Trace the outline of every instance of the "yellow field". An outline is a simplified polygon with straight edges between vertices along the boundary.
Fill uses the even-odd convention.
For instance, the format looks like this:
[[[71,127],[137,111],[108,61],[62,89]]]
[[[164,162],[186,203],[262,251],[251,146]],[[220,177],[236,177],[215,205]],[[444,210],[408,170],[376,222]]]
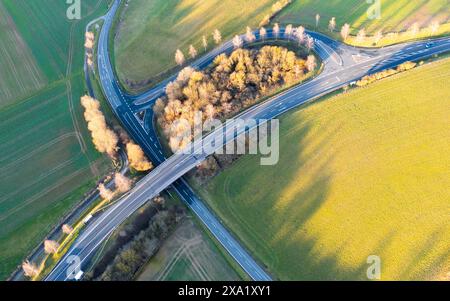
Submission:
[[[122,82],[130,81],[143,81],[160,75],[159,80],[164,79],[161,73],[176,66],[174,56],[176,49],[180,48],[188,59],[188,48],[191,43],[197,48],[199,55],[203,54],[202,36],[206,35],[210,49],[216,46],[212,38],[212,33],[216,28],[221,30],[223,42],[239,32],[245,32],[246,25],[256,27],[266,14],[270,12],[274,0],[210,0],[206,1],[188,0],[176,1],[156,0],[152,1],[142,0],[133,0],[125,10],[123,21],[120,25],[115,44],[115,55],[118,75]]]
[[[420,28],[428,27],[432,21],[438,21],[441,25],[450,21],[450,8],[447,0],[434,0],[420,1],[398,0],[381,0],[381,8],[378,16],[372,5],[375,1],[369,3],[365,1],[355,0],[337,0],[333,1],[319,0],[306,0],[302,1],[294,1],[277,16],[276,21],[283,23],[303,24],[311,28],[316,28],[316,24],[315,17],[317,13],[321,15],[317,30],[328,31],[328,23],[331,18],[335,16],[338,32],[344,23],[349,23],[353,29],[365,28],[366,32],[370,34],[374,33],[378,30],[383,30],[384,32],[401,31],[407,30],[413,23],[417,22]]]
[[[308,106],[281,118],[280,161],[276,166],[259,166],[258,156],[247,156],[215,178],[202,193],[213,208],[259,260],[279,279],[366,279],[367,257],[372,254],[381,256],[381,280],[402,279],[443,279],[450,271],[450,125],[450,87],[447,82],[450,75],[450,60],[446,59],[393,77]]]
[[[342,26],[347,22],[351,27],[351,35],[345,42],[349,44],[367,47],[374,46],[378,47],[420,38],[428,38],[433,35],[449,34],[450,30],[450,7],[447,0],[412,1],[406,0],[381,0],[379,12],[375,1],[347,0],[337,0],[333,1],[321,0],[305,0],[303,1],[294,1],[276,17],[274,21],[284,24],[300,24],[308,28],[320,31],[332,36],[337,39],[341,38],[339,33]],[[336,17],[336,31],[331,33],[328,28],[329,21],[332,17]],[[359,42],[356,37],[358,31],[364,28],[368,36]],[[373,36],[379,29],[384,33],[384,37],[376,44]],[[414,35],[407,31],[416,22],[421,31]],[[441,24],[437,32],[433,33],[429,28],[430,24],[435,21]],[[316,14],[320,15],[319,22],[316,27]],[[399,35],[392,34],[399,31]]]

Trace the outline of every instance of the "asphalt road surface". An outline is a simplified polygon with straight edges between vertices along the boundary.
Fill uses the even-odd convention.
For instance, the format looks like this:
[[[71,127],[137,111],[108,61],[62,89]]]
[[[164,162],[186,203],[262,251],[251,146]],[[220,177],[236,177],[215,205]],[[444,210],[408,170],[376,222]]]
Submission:
[[[193,192],[182,177],[206,158],[207,154],[175,154],[165,160],[152,126],[146,124],[152,117],[151,107],[155,99],[163,93],[164,87],[171,78],[147,92],[136,96],[128,95],[122,92],[114,76],[108,54],[108,35],[115,13],[120,1],[116,1],[106,16],[99,42],[98,60],[100,76],[105,94],[115,112],[132,138],[141,145],[145,152],[158,166],[141,180],[130,192],[125,195],[114,205],[100,215],[89,224],[66,254],[47,277],[46,280],[71,280],[69,272],[74,266],[73,258],[80,258],[75,264],[83,268],[102,242],[128,217],[150,199],[171,185],[180,195],[187,204],[236,261],[253,280],[271,280],[270,276],[255,261]],[[406,61],[415,61],[450,50],[450,38],[408,43],[377,49],[361,49],[344,45],[318,33],[308,32],[315,40],[315,51],[319,54],[325,65],[321,75],[304,84],[296,86],[264,102],[254,106],[239,115],[239,119],[272,119],[294,108],[340,88],[366,75],[396,66]],[[218,128],[203,138],[203,144],[221,140],[226,144],[244,131],[236,132],[227,128]],[[206,67],[217,54],[233,50],[229,41],[192,64],[198,68]],[[282,30],[278,38],[287,38]],[[272,38],[271,31],[266,38]],[[217,139],[220,135],[224,139]],[[222,145],[216,145],[218,149]]]

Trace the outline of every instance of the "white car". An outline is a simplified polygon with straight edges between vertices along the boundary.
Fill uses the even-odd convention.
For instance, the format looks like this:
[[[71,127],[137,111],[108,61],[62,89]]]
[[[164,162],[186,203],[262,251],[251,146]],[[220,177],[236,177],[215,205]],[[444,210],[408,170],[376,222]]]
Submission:
[[[79,281],[82,277],[84,273],[84,272],[80,270],[75,276],[74,279],[77,281]]]

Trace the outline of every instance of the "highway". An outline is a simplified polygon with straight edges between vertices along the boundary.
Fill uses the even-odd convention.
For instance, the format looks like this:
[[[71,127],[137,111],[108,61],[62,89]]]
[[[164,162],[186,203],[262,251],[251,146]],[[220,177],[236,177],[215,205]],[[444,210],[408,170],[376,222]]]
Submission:
[[[98,60],[100,76],[105,94],[115,112],[132,138],[141,145],[145,152],[158,166],[141,180],[133,189],[107,210],[93,220],[81,234],[66,254],[47,277],[46,280],[70,280],[67,271],[71,263],[66,260],[73,255],[80,257],[80,265],[82,269],[102,242],[130,215],[157,194],[172,185],[189,207],[199,218],[249,276],[254,280],[271,280],[270,276],[255,261],[250,255],[224,227],[203,203],[192,191],[183,178],[186,173],[205,159],[208,154],[175,154],[165,160],[152,126],[145,123],[151,121],[151,107],[155,99],[163,93],[166,81],[145,93],[133,96],[123,93],[116,80],[109,60],[108,47],[108,36],[112,21],[120,1],[116,0],[105,18],[98,46]],[[344,45],[320,34],[308,32],[315,40],[315,52],[319,54],[325,66],[321,74],[307,83],[296,86],[261,103],[250,108],[239,115],[240,119],[273,119],[290,110],[340,88],[366,75],[396,66],[406,61],[418,60],[450,50],[450,38],[437,39],[431,43],[426,41],[407,43],[379,49],[361,49]],[[202,143],[209,143],[221,135],[224,145],[243,132],[235,132],[227,128],[218,128],[204,138]],[[228,41],[192,64],[200,69],[208,64],[217,54],[230,51],[232,43]],[[144,119],[140,117],[139,111],[145,111]],[[286,38],[282,30],[279,38]]]

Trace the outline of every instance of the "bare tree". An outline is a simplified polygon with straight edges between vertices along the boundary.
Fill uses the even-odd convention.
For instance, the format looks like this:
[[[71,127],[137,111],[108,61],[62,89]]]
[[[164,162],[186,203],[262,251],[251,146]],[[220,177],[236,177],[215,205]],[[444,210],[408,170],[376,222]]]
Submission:
[[[115,194],[116,193],[106,187],[102,182],[100,185],[99,183],[98,190],[101,197],[102,198],[107,201],[110,201],[114,198]]]
[[[314,47],[314,39],[312,37],[308,36],[306,39],[306,46],[309,51],[311,51]]]
[[[182,65],[184,64],[185,60],[185,59],[184,55],[180,49],[177,49],[175,55],[175,60],[176,64],[181,66]]]
[[[299,44],[299,45],[304,42],[305,38],[305,28],[303,26],[299,26],[296,30],[295,34],[298,42]]]
[[[65,223],[62,227],[62,231],[64,234],[68,234],[72,233],[73,229],[70,225],[66,224]]]
[[[246,31],[246,41],[249,43],[255,42],[256,38],[251,28],[247,26]]]
[[[350,25],[347,23],[346,23],[342,26],[341,31],[341,37],[342,37],[344,41],[348,38],[350,31]]]
[[[316,59],[314,55],[308,55],[307,59],[305,63],[306,66],[309,72],[311,72],[315,69],[317,65],[316,63]]]
[[[132,143],[134,142],[129,142],[126,146],[128,158],[129,160],[130,166],[134,169],[138,171],[145,171],[150,170],[153,166],[151,162],[149,162],[139,145]]]
[[[86,61],[89,67],[92,67],[93,65],[93,54],[90,52],[88,52],[87,55],[87,61]]]
[[[239,35],[235,35],[235,36],[232,41],[233,45],[235,49],[242,47],[243,43],[242,39]]]
[[[189,47],[189,54],[192,59],[194,59],[197,55],[197,51],[193,45],[191,44]]]
[[[124,193],[130,190],[131,188],[131,180],[125,176],[120,173],[121,172],[116,172],[115,174],[114,181],[116,189],[121,193]]]
[[[318,27],[320,20],[320,15],[318,14],[317,13],[315,17],[316,25],[316,29]]]
[[[335,30],[336,26],[336,22],[335,17],[332,17],[329,22],[328,29],[329,27],[330,32],[333,32]]]
[[[86,32],[85,35],[85,48],[89,50],[91,50],[93,48],[95,39],[94,34],[91,32]]]
[[[430,29],[431,35],[435,35],[438,32],[440,25],[438,21],[433,21],[430,26]]]
[[[94,43],[92,40],[86,40],[85,43],[85,45],[84,45],[86,49],[90,50],[93,49]]]
[[[39,270],[36,264],[34,263],[30,263],[27,259],[26,261],[22,263],[22,267],[25,276],[32,278],[38,275],[39,274]]]
[[[381,30],[377,31],[377,32],[374,37],[374,40],[375,44],[378,44],[381,40],[383,37],[383,35],[382,30]]]
[[[279,24],[277,23],[275,23],[273,27],[273,34],[275,35],[276,39],[278,38],[280,30]]]
[[[291,24],[288,24],[285,28],[285,37],[286,35],[289,39],[290,38],[293,32],[293,28]]]
[[[361,43],[365,40],[366,34],[365,29],[363,28],[359,30],[356,37],[356,41],[359,43]]]
[[[266,29],[263,27],[261,27],[259,32],[260,36],[260,38],[264,41],[266,37],[267,33]]]
[[[155,114],[157,116],[163,113],[165,105],[164,101],[160,98],[158,98],[155,103],[153,107],[153,111]]]
[[[44,243],[44,249],[45,253],[50,254],[55,254],[57,252],[59,247],[59,243],[53,240],[45,240]]]
[[[222,37],[220,31],[217,29],[215,29],[213,33],[213,38],[216,44],[220,44],[222,39]]]
[[[202,44],[205,52],[207,49],[208,44],[207,39],[205,35],[203,35],[202,40]]]
[[[89,31],[85,33],[85,39],[88,40],[93,40],[95,39],[94,34],[93,32],[89,32]]]

